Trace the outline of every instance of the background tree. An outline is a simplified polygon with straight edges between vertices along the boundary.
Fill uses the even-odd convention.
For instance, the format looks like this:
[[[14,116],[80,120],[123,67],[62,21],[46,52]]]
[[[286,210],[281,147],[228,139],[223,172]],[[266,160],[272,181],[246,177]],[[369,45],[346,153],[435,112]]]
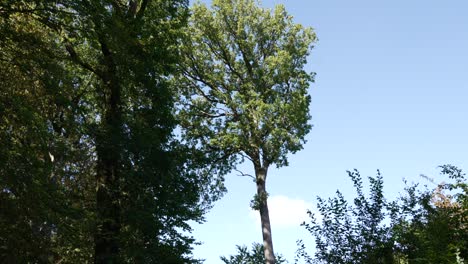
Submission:
[[[0,229],[4,235],[0,238],[0,257],[22,262],[42,261],[46,262],[89,263],[93,258],[96,263],[192,263],[191,248],[194,240],[186,231],[190,231],[189,220],[202,221],[204,213],[223,191],[222,186],[207,175],[204,169],[208,158],[193,148],[181,144],[172,136],[176,122],[173,115],[174,92],[168,82],[178,58],[175,43],[186,22],[188,1],[143,0],[139,1],[100,0],[96,1],[1,1],[0,6],[1,45],[0,140],[2,146],[0,153],[0,188],[1,210]]]
[[[467,243],[468,236],[467,227],[468,222],[467,213],[468,206],[467,201],[467,185],[465,175],[461,170],[451,165],[444,165],[440,167],[443,175],[453,182],[444,182],[436,185],[434,189],[419,191],[416,184],[406,188],[406,194],[396,208],[399,210],[399,214],[394,214],[392,218],[392,232],[396,241],[396,251],[406,259],[408,263],[466,263],[468,250]],[[433,183],[432,179],[425,177],[427,179]]]
[[[245,246],[236,246],[237,250],[237,254],[229,256],[229,258],[222,256],[221,259],[225,264],[252,264],[265,263],[266,261],[265,259],[263,245],[258,243],[253,243],[251,251]],[[280,254],[276,254],[276,263],[280,264],[283,263],[288,263]]]
[[[11,263],[34,263],[38,261],[45,263],[61,260],[74,263],[92,256],[92,235],[95,198],[91,164],[93,159],[90,139],[82,134],[82,127],[78,126],[83,120],[82,115],[87,106],[77,103],[81,89],[70,89],[85,77],[79,69],[73,68],[69,62],[63,59],[63,52],[45,26],[35,19],[30,9],[35,5],[17,2],[11,5],[2,1],[0,12],[0,30],[2,37],[0,41],[0,143],[0,230],[2,234],[0,240],[0,262]]]
[[[278,167],[287,166],[287,153],[294,153],[302,148],[305,136],[311,128],[309,111],[310,97],[306,91],[314,77],[303,69],[312,44],[315,40],[315,35],[311,29],[294,23],[291,17],[280,4],[274,11],[259,7],[257,2],[252,0],[213,0],[211,10],[203,4],[194,4],[189,24],[191,29],[183,39],[182,52],[183,61],[180,68],[183,76],[179,84],[184,88],[180,114],[184,139],[204,148],[208,152],[218,152],[219,159],[228,159],[230,166],[245,158],[251,161],[254,167],[257,192],[253,202],[254,208],[260,211],[266,263],[274,263],[274,255],[267,201],[266,181],[269,167],[274,164]]]
[[[337,197],[331,198],[326,201],[319,197],[317,207],[322,219],[318,220],[310,211],[308,212],[311,218],[311,222],[303,225],[315,238],[316,248],[315,259],[307,262],[346,264],[357,263],[367,263],[371,264],[382,263],[394,263],[393,248],[393,238],[390,234],[390,227],[383,222],[388,214],[383,194],[383,181],[379,171],[376,178],[369,177],[370,187],[369,198],[364,195],[362,178],[357,170],[352,172],[348,171],[348,174],[352,181],[357,193],[352,206],[348,204],[341,192],[337,191]],[[305,255],[303,246],[299,251],[299,254]]]
[[[455,182],[438,184],[434,189],[419,190],[418,185],[414,184],[407,187],[404,194],[397,200],[392,202],[386,202],[383,195],[383,180],[379,172],[376,178],[369,177],[370,189],[368,199],[364,195],[361,176],[357,171],[348,172],[357,192],[357,196],[351,207],[341,193],[337,190],[337,197],[326,200],[318,198],[318,210],[322,219],[318,220],[310,211],[311,221],[303,226],[315,237],[316,247],[315,258],[310,257],[303,243],[299,243],[298,255],[296,262],[303,258],[307,263],[406,263],[410,264],[425,263],[466,263],[467,214],[466,193],[467,189],[466,180],[461,170],[451,165],[443,165],[442,174]]]

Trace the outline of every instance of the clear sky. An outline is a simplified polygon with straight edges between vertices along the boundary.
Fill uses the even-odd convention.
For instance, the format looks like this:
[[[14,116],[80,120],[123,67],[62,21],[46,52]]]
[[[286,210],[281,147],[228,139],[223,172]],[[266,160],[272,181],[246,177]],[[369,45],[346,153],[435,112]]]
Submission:
[[[313,241],[309,234],[298,224],[305,219],[305,209],[314,207],[316,196],[329,197],[339,188],[349,200],[355,194],[345,171],[357,168],[363,176],[375,175],[376,169],[380,169],[384,177],[386,197],[395,198],[404,187],[402,179],[421,182],[420,173],[442,181],[436,166],[449,163],[468,171],[468,1],[402,0],[383,1],[367,0],[344,1],[322,0],[262,0],[263,7],[272,7],[276,4],[284,4],[297,23],[314,27],[319,39],[310,57],[307,69],[317,73],[316,82],[309,88],[312,99],[311,109],[313,128],[302,151],[290,157],[290,167],[270,170],[267,184],[272,222],[272,232],[275,250],[292,261],[296,247],[295,242],[298,238]],[[233,254],[237,244],[244,245],[262,241],[260,223],[249,207],[249,203],[255,192],[255,186],[251,179],[237,176],[233,173],[226,178],[228,193],[220,200],[206,217],[207,222],[202,225],[194,225],[194,236],[204,244],[195,248],[195,257],[206,259],[205,264],[221,263],[219,256]],[[252,173],[251,164],[246,163],[241,169],[247,173]]]

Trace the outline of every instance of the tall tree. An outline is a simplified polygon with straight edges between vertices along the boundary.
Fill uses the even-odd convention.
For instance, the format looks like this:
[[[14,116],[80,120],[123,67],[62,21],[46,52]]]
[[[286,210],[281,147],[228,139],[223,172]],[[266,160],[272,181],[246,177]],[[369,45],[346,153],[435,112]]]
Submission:
[[[275,263],[267,199],[266,183],[268,170],[273,164],[279,167],[288,165],[287,154],[299,151],[305,141],[304,137],[311,130],[309,110],[310,99],[307,90],[314,76],[303,69],[312,44],[316,39],[312,29],[294,23],[292,18],[280,4],[273,10],[261,8],[255,0],[213,0],[211,10],[205,4],[194,4],[189,24],[191,28],[183,39],[182,56],[185,60],[181,64],[182,77],[179,84],[184,87],[180,115],[184,138],[212,152],[219,151],[221,159],[227,159],[231,162],[250,160],[254,168],[257,191],[253,204],[260,214],[265,258],[267,263]]]
[[[193,263],[190,253],[194,239],[181,231],[190,231],[189,220],[202,221],[204,212],[222,192],[222,185],[208,176],[203,164],[209,159],[196,149],[182,145],[172,135],[176,123],[173,114],[174,94],[168,82],[177,61],[176,41],[186,22],[188,1],[182,0],[169,1],[161,0],[122,1],[114,0],[80,1],[62,0],[58,1],[1,1],[0,6],[2,33],[1,46],[2,88],[0,96],[2,112],[0,123],[2,148],[0,152],[0,160],[7,165],[0,168],[1,198],[7,208],[20,208],[13,214],[2,214],[0,230],[18,230],[24,233],[24,239],[17,239],[13,235],[0,239],[2,255],[7,256],[18,249],[10,247],[32,238],[34,245],[50,246],[51,253],[46,256],[62,262],[85,263],[94,259],[94,263]],[[41,250],[23,245],[25,255],[37,260]],[[66,210],[71,204],[78,212]]]

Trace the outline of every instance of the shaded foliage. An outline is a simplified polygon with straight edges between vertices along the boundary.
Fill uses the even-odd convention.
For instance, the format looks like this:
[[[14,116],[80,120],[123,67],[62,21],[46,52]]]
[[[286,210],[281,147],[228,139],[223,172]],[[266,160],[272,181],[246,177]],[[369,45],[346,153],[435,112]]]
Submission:
[[[204,168],[211,161],[197,149],[180,143],[172,134],[177,122],[173,115],[174,91],[168,80],[175,70],[175,65],[179,60],[176,42],[186,24],[188,0],[169,1],[160,0],[122,1],[116,0],[80,1],[1,1],[0,6],[0,140],[0,233],[0,262],[34,263],[38,262],[87,263],[117,262],[142,263],[192,263],[191,248],[194,242],[187,221],[203,221],[203,214],[225,190],[219,180],[214,180]]]
[[[410,263],[459,263],[463,260],[468,261],[467,254],[468,250],[467,243],[468,236],[467,227],[468,221],[467,214],[468,206],[466,197],[468,190],[465,175],[461,170],[451,165],[445,165],[440,167],[443,175],[454,182],[437,184],[435,189],[423,191],[418,191],[415,185],[407,187],[406,194],[401,203],[397,206],[398,212],[392,215],[392,227],[396,242],[396,251],[403,256]],[[391,205],[395,207],[395,203]]]

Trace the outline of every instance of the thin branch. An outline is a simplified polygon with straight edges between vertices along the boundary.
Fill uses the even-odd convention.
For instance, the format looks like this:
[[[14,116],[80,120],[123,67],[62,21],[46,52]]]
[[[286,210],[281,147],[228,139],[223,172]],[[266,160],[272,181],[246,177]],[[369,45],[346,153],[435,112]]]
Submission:
[[[233,29],[230,23],[231,22],[229,18],[227,16],[223,16],[225,22],[228,28],[229,33],[234,37],[235,43],[236,43],[241,54],[240,54],[243,60],[245,65],[246,65],[247,71],[251,79],[254,80],[254,77],[252,65],[250,63],[247,57],[246,50],[245,52],[244,47],[241,42],[243,40],[240,40],[238,35],[235,30],[236,29]],[[236,22],[238,21],[233,21]]]
[[[15,8],[5,8],[4,6],[0,6],[0,13],[34,13],[40,11],[44,11],[60,13],[74,15],[74,13],[63,10],[48,8],[35,8],[31,9]]]
[[[247,152],[247,155],[242,153],[241,151],[240,153],[238,154],[244,158],[248,158],[247,159],[253,162],[253,160]]]
[[[84,62],[79,56],[70,42],[65,38],[65,47],[70,56],[71,59],[78,64],[84,68],[92,72],[102,79],[103,75],[101,74],[103,73],[98,70],[94,68],[88,63]]]
[[[248,177],[253,178],[251,179],[255,180],[257,179],[253,176],[249,174],[244,173],[241,171],[235,168],[233,169],[239,173],[241,174],[237,175],[237,176]]]
[[[215,163],[215,164],[219,162],[228,158],[235,153],[233,150],[227,150],[222,156],[216,159],[215,159],[213,163]],[[219,148],[211,146],[212,145],[208,145],[208,148],[213,150],[215,151],[219,150]]]
[[[199,116],[211,118],[215,118],[224,117],[226,116],[226,113],[216,114],[212,114],[202,111],[201,112],[197,114]]]
[[[205,41],[205,45],[206,43],[210,50],[210,51],[218,57],[218,59],[221,59],[231,72],[237,76],[242,82],[244,82],[244,78],[243,77],[238,71],[234,69],[234,67],[231,63],[228,53],[221,44],[219,40],[213,39],[210,41]],[[216,46],[222,51],[217,51],[213,45],[213,43],[216,43]]]
[[[101,78],[103,77],[103,73],[98,70],[94,68],[88,63],[82,60],[74,48],[72,44],[68,38],[64,36],[64,44],[65,48],[70,56],[71,60],[73,61],[85,69],[86,69],[92,72]],[[39,16],[36,20],[49,28],[59,34],[61,34],[61,32],[64,26],[63,24],[56,24],[52,23],[48,20],[46,18],[42,17]]]
[[[212,103],[219,104],[217,103],[223,104],[225,103],[211,97],[204,92],[194,81],[198,81],[201,82],[212,89],[213,89],[205,80],[205,83],[202,79],[195,76],[191,74],[187,71],[186,70],[182,70],[185,75],[189,77],[189,80],[190,82],[200,95],[206,99],[208,101]]]

